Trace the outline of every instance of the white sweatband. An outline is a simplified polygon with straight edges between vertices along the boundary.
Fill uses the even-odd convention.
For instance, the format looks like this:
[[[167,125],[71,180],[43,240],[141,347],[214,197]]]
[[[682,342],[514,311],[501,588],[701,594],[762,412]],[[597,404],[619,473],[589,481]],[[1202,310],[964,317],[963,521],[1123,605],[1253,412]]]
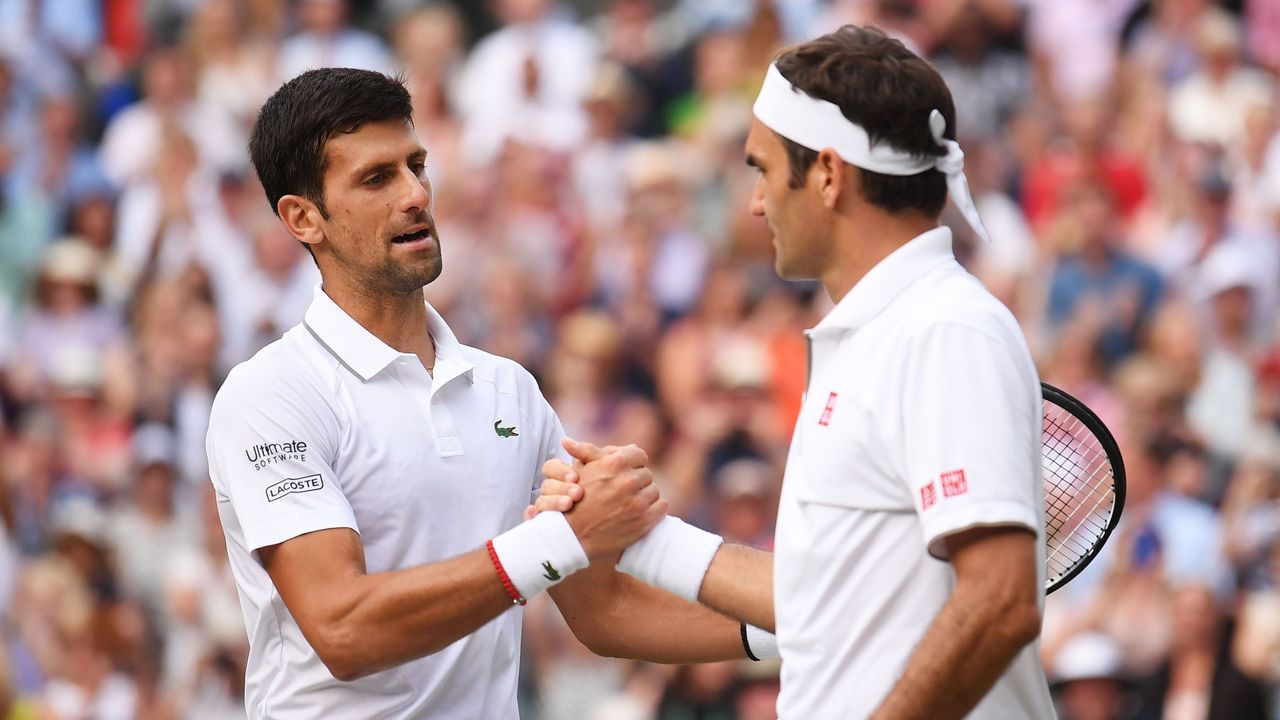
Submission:
[[[561,512],[543,512],[492,539],[492,547],[500,563],[499,573],[504,572],[524,600],[533,597],[577,571],[588,567],[589,559],[578,539]]]
[[[723,538],[690,525],[675,517],[667,516],[643,538],[631,546],[622,555],[616,569],[634,576],[650,585],[667,591],[692,602],[697,602],[701,585],[713,558],[723,542]]]
[[[976,234],[985,241],[991,241],[974,204],[963,169],[964,154],[958,143],[944,137],[947,122],[938,109],[931,110],[927,120],[933,140],[946,151],[942,156],[922,156],[906,153],[881,143],[873,143],[865,129],[849,120],[835,104],[811,96],[793,86],[772,63],[753,107],[753,113],[760,122],[784,138],[815,151],[831,147],[846,163],[877,173],[898,176],[911,176],[935,168],[946,176],[949,195]]]
[[[750,624],[742,624],[744,649],[746,650],[748,658],[756,661],[781,659],[776,636],[774,634]]]

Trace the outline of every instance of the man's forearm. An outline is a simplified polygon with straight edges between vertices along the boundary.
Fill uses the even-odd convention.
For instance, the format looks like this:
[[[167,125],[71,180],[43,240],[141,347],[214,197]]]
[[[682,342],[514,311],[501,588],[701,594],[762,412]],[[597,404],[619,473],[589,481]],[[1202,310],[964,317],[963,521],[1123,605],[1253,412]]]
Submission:
[[[771,632],[775,632],[775,622],[773,592],[773,555],[750,547],[725,543],[716,553],[704,579],[699,594],[699,602],[723,614]]]
[[[997,604],[986,602],[979,592],[962,593],[958,588],[939,613],[913,652],[903,675],[872,717],[876,720],[958,720],[971,711],[1005,671],[1019,651],[1036,636],[1039,628],[1039,615],[1023,617],[1016,612],[1011,614]]]
[[[593,652],[599,655],[667,664],[688,664],[745,658],[738,622],[698,604],[689,602],[615,570],[607,562],[596,564],[570,577],[549,592],[577,638]]]
[[[335,677],[349,681],[438,651],[472,633],[514,605],[498,576],[484,548],[451,559],[397,571],[353,576],[343,583],[326,612],[308,627],[302,627],[305,635]]]

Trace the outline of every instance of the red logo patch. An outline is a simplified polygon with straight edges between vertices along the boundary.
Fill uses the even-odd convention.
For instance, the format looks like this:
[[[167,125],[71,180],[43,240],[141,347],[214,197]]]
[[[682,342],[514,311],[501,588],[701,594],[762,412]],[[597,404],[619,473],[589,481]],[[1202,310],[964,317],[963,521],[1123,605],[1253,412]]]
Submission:
[[[931,481],[926,485],[921,487],[920,490],[922,509],[927,510],[937,502],[937,495],[934,483]]]
[[[964,471],[965,470],[961,469],[941,474],[941,482],[944,496],[949,497],[957,496],[967,492],[967,483]]]
[[[835,406],[838,395],[834,392],[831,392],[828,399],[822,414],[818,422],[819,426],[828,426]]]

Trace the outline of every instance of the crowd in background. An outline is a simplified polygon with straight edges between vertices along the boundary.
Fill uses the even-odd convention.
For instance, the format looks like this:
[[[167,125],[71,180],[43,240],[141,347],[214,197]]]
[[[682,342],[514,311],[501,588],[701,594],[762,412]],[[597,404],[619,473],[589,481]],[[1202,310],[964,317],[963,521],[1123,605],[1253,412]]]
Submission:
[[[203,453],[210,402],[229,369],[300,321],[319,276],[310,258],[273,217],[246,157],[246,139],[258,107],[281,82],[312,66],[339,65],[403,73],[428,157],[446,269],[427,293],[462,341],[517,360],[533,372],[570,434],[585,440],[642,444],[673,512],[735,541],[768,548],[788,441],[805,383],[804,331],[830,307],[819,286],[778,280],[768,228],[745,211],[755,176],[741,155],[753,97],[775,50],[848,23],[877,25],[932,60],[953,90],[970,183],[994,243],[983,245],[954,217],[957,255],[1020,319],[1045,379],[1084,399],[1116,433],[1128,468],[1128,508],[1102,557],[1047,603],[1042,649],[1065,719],[1280,719],[1280,112],[1280,4],[1270,0],[605,0],[561,6],[547,0],[425,4],[416,0],[0,0],[0,719],[241,718],[246,640]],[[674,668],[594,657],[572,639],[549,600],[528,605],[521,696],[525,717],[549,720],[773,720],[778,665],[743,662]]]

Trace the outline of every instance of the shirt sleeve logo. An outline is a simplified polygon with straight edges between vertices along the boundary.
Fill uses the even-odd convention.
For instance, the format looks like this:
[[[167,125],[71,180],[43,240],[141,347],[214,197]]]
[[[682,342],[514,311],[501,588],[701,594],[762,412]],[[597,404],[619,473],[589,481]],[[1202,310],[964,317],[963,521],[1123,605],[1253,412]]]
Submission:
[[[921,504],[923,510],[927,510],[937,503],[937,495],[935,483],[931,481],[920,488]]]
[[[966,476],[963,469],[959,469],[941,474],[941,483],[944,497],[952,497],[964,494],[968,491]]]
[[[825,427],[829,425],[831,417],[834,411],[838,395],[835,391],[830,393],[823,411],[818,421],[818,425]]]
[[[266,488],[267,502],[271,502],[291,494],[318,490],[324,487],[322,476],[317,474],[307,476],[282,480]]]
[[[308,446],[305,441],[297,440],[289,440],[282,442],[260,443],[244,451],[248,461],[253,464],[255,470],[259,470],[267,465],[288,460],[292,460],[305,462]]]

